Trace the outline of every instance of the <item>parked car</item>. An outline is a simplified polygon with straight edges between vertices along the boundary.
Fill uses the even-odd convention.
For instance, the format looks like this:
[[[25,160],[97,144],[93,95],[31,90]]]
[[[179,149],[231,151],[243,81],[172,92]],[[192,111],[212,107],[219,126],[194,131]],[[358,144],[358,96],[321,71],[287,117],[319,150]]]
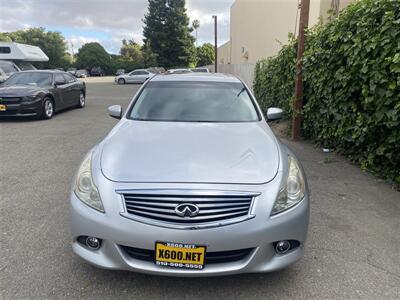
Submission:
[[[196,68],[191,68],[190,70],[193,72],[208,73],[210,72],[208,68],[204,67],[200,67]]]
[[[282,118],[282,109],[269,108],[265,117],[250,90],[237,77],[221,74],[155,75],[145,83],[140,93],[135,96],[124,113],[120,105],[109,106],[109,114],[120,121],[105,138],[88,152],[77,172],[70,197],[73,251],[84,260],[103,268],[127,270],[155,274],[181,276],[204,276],[275,271],[291,265],[302,257],[306,238],[309,218],[309,194],[304,172],[296,156],[275,137],[267,122]]]
[[[0,116],[34,116],[44,119],[49,119],[53,117],[54,112],[70,107],[84,108],[85,104],[85,100],[86,90],[85,83],[79,81],[69,73],[53,70],[37,70],[35,71],[24,71],[13,74],[0,86]]]
[[[115,83],[121,84],[132,83],[143,83],[147,80],[152,76],[155,74],[145,69],[137,69],[127,74],[120,75],[115,77]]]
[[[177,69],[170,69],[165,72],[165,74],[182,74],[191,73],[193,72],[189,69],[185,68],[179,68]]]
[[[89,76],[89,75],[88,71],[84,69],[79,69],[81,70],[77,70],[75,74],[75,77],[80,78],[85,78]]]
[[[160,74],[165,72],[166,70],[162,67],[151,67],[147,68],[148,71],[155,74]]]
[[[118,69],[116,72],[116,76],[122,75],[125,74],[125,69]]]
[[[92,68],[90,72],[90,76],[104,76],[105,74],[104,70],[100,67],[96,67]]]
[[[68,67],[67,72],[73,75],[74,77],[77,71],[77,68],[69,68]]]
[[[12,61],[0,60],[0,82],[2,82],[6,80],[9,77],[16,72],[20,72],[21,71],[19,67],[13,62]]]

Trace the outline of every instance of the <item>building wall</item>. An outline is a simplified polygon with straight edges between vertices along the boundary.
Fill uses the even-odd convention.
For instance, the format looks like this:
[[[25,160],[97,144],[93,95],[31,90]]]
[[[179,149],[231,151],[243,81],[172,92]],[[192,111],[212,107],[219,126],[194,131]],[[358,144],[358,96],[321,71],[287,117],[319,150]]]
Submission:
[[[218,47],[218,64],[230,64],[231,62],[231,42],[229,41]]]
[[[255,67],[255,64],[251,63],[247,64],[218,64],[218,72],[220,73],[224,73],[233,74],[244,82],[245,82],[248,87],[252,90],[253,88],[253,83]],[[205,66],[213,73],[215,69],[215,65],[208,65],[210,66]]]
[[[296,18],[298,5],[298,0],[236,0],[231,7],[230,16],[230,42],[223,44],[218,50],[218,62],[225,64],[230,63],[235,64],[254,63],[263,58],[276,55],[281,48],[281,44],[286,44],[288,40],[288,34],[297,32]],[[331,7],[332,0],[310,0],[309,27],[314,25],[321,19],[326,20],[328,16],[328,11]],[[340,0],[340,8],[344,7],[354,0]]]

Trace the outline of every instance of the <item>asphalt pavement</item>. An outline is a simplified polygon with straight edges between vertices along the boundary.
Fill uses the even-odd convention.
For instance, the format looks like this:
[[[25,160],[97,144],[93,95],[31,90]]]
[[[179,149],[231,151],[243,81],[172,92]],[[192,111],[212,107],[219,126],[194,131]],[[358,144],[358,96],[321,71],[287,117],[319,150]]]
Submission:
[[[400,193],[395,191],[387,184],[362,171],[343,158],[334,154],[328,154],[306,142],[295,143],[284,141],[300,158],[307,174],[311,192],[311,220],[305,256],[301,261],[282,271],[265,274],[248,274],[215,278],[180,278],[149,276],[130,272],[99,269],[85,263],[72,253],[69,226],[69,193],[72,177],[85,153],[105,136],[118,121],[107,116],[108,105],[119,104],[126,107],[139,85],[118,86],[110,82],[99,82],[87,81],[87,106],[83,109],[72,109],[56,114],[52,120],[38,121],[31,119],[0,119],[0,299],[162,299],[349,299],[400,299]]]

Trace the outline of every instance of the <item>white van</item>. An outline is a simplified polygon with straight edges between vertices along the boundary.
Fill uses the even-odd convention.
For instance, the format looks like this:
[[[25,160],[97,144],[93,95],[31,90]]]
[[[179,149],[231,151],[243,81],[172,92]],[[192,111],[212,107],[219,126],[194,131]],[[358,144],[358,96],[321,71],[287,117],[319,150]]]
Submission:
[[[13,73],[21,71],[21,70],[14,62],[10,61],[0,60],[0,82],[1,82],[5,81],[8,77],[12,75]]]
[[[29,62],[45,62],[49,60],[47,56],[39,47],[35,46],[17,43],[11,42],[0,42],[0,83],[6,79],[13,73],[18,72],[22,70],[31,70],[36,68]]]

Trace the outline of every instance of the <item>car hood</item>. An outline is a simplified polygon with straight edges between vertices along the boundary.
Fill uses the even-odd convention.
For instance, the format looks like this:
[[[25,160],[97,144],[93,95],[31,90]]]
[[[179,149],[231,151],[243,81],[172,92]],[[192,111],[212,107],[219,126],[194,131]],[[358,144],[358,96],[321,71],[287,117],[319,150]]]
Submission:
[[[34,95],[44,90],[40,87],[25,85],[27,86],[21,85],[16,85],[14,86],[8,86],[0,87],[0,97],[21,97]]]
[[[207,183],[223,183],[258,184],[265,183],[273,179],[278,171],[279,163],[279,152],[277,142],[268,126],[262,122],[240,123],[196,123],[136,121],[124,119],[114,128],[102,143],[100,164],[104,176],[112,181],[123,182]]]

